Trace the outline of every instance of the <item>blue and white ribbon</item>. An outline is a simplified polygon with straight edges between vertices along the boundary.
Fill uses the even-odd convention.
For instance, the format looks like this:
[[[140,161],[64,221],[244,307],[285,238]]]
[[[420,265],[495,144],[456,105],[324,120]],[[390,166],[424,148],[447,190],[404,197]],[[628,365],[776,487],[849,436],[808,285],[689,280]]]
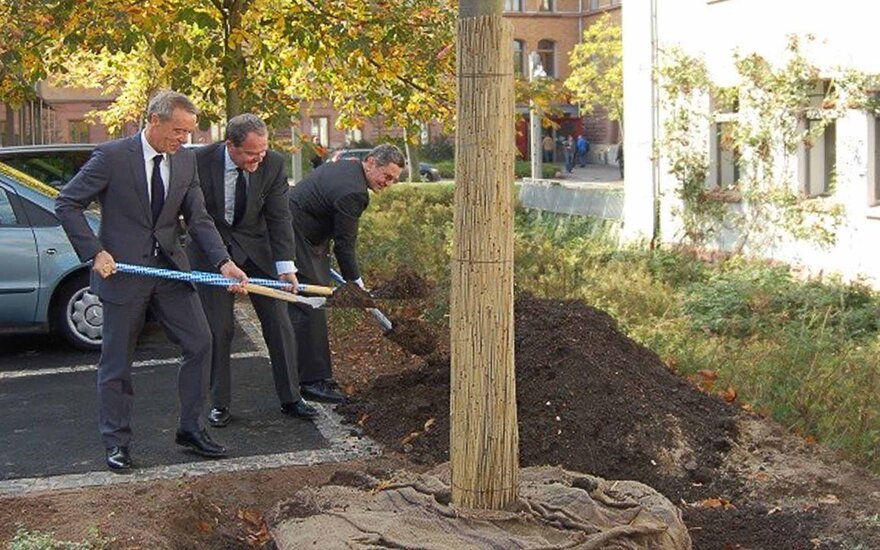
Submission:
[[[239,283],[240,281],[215,273],[196,271],[185,272],[160,268],[141,266],[117,262],[116,267],[119,272],[145,276],[163,278],[199,284],[227,287]],[[259,278],[248,278],[249,283],[272,288],[283,289],[290,284],[278,280]],[[308,293],[310,285],[300,284],[299,291]]]

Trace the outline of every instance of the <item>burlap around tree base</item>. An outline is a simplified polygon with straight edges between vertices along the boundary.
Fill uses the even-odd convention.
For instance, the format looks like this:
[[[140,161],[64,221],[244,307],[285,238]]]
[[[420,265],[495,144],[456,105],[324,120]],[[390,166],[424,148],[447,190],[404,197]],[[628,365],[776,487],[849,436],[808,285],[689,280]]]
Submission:
[[[344,479],[335,479],[331,485],[303,489],[279,504],[269,518],[276,544],[280,550],[315,548],[324,550],[386,548],[441,550],[487,549],[497,550],[614,549],[682,550],[691,548],[691,541],[678,509],[663,496],[646,485],[632,481],[611,481],[554,467],[534,467],[521,470],[519,500],[510,510],[494,511],[460,509],[449,504],[450,494],[448,464],[425,474],[398,472],[388,481],[381,482],[364,474],[348,473]]]

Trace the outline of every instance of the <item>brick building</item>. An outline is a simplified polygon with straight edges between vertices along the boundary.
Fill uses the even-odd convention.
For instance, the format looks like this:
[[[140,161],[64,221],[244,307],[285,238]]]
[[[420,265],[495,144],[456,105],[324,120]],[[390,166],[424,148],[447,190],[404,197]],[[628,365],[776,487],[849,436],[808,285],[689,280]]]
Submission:
[[[621,0],[505,0],[505,16],[513,23],[515,70],[522,74],[527,74],[527,60],[530,52],[537,52],[548,76],[564,80],[570,73],[568,61],[571,50],[581,39],[584,28],[601,15],[609,11],[615,21],[620,22]],[[0,106],[0,145],[47,143],[101,142],[119,135],[131,135],[137,128],[133,124],[112,136],[103,124],[90,122],[86,113],[105,108],[112,102],[113,96],[102,94],[100,90],[80,88],[59,88],[42,81],[37,86],[38,99],[17,108]],[[299,125],[300,134],[312,136],[315,142],[331,149],[362,141],[376,143],[384,136],[401,137],[401,129],[385,126],[382,117],[374,117],[358,128],[342,129],[336,127],[336,112],[327,102],[312,102],[303,105]],[[560,103],[555,106],[563,115],[555,119],[560,126],[556,129],[544,129],[553,136],[585,133],[594,147],[592,153],[601,152],[601,144],[613,144],[618,142],[617,123],[610,123],[601,115],[580,118],[577,105]],[[525,158],[528,151],[528,107],[520,104],[517,108],[520,116],[517,125],[517,146]],[[196,131],[193,142],[209,142],[220,137],[220,132],[216,128],[211,131]],[[422,141],[432,140],[442,133],[441,126],[427,123],[422,132]]]

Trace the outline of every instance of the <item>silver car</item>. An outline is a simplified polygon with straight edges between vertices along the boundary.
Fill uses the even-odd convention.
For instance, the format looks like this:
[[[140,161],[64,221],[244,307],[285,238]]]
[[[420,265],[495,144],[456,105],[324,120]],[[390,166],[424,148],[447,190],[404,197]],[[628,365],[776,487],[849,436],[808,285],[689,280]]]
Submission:
[[[8,333],[56,331],[77,348],[87,350],[99,350],[101,343],[102,309],[99,299],[89,291],[89,266],[79,260],[54,213],[54,198],[58,193],[56,187],[65,182],[54,180],[44,183],[10,166],[0,157],[0,332]],[[86,213],[88,221],[96,232],[99,224],[99,216],[96,210]]]

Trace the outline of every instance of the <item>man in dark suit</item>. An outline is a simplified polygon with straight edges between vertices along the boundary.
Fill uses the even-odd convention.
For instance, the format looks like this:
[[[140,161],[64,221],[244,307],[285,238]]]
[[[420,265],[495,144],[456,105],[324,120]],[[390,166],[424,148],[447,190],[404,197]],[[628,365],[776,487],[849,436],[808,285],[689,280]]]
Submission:
[[[294,240],[287,200],[289,188],[284,171],[282,155],[268,149],[268,129],[260,118],[252,114],[241,114],[228,121],[225,141],[199,148],[196,152],[199,177],[207,208],[232,258],[250,277],[277,278],[288,283],[294,292],[297,287]],[[282,301],[251,293],[250,298],[260,322],[269,353],[275,387],[283,413],[293,417],[310,418],[317,416],[318,412],[301,398],[296,363],[296,340],[289,316]],[[212,408],[207,418],[213,426],[221,427],[230,423],[231,380],[230,363],[231,343],[234,330],[233,295],[215,287],[202,286],[198,289],[213,338],[211,365],[211,392]],[[195,241],[186,249],[196,269],[211,269],[213,264]]]
[[[359,218],[369,203],[369,190],[378,192],[393,184],[399,177],[406,161],[397,146],[385,144],[374,148],[364,160],[346,159],[321,165],[291,189],[289,200],[293,221],[296,245],[296,261],[299,268],[299,279],[306,284],[330,285],[330,241],[343,277],[347,280],[364,287],[355,255]],[[326,313],[321,310],[308,309],[296,304],[290,304],[288,309],[293,323],[299,345],[298,361],[302,395],[313,400],[334,403],[343,401],[344,397],[333,380],[330,356]]]
[[[241,281],[228,290],[243,293],[247,277],[230,259],[204,204],[193,152],[182,147],[197,124],[197,110],[186,96],[169,90],[157,94],[149,103],[145,129],[134,136],[99,145],[79,173],[64,187],[56,201],[56,212],[80,259],[93,261],[91,288],[103,301],[103,341],[97,376],[100,433],[105,446],[107,466],[113,471],[128,470],[132,466],[129,448],[131,436],[130,420],[133,392],[131,372],[132,355],[149,306],[172,341],[181,347],[183,356],[178,375],[179,418],[175,442],[207,457],[226,456],[227,450],[210,438],[201,421],[211,344],[210,329],[192,284],[116,272],[115,261],[187,271],[191,268],[180,242],[179,216],[183,217],[192,236],[223,275]],[[94,199],[100,201],[102,218],[99,235],[94,234],[82,213]]]

